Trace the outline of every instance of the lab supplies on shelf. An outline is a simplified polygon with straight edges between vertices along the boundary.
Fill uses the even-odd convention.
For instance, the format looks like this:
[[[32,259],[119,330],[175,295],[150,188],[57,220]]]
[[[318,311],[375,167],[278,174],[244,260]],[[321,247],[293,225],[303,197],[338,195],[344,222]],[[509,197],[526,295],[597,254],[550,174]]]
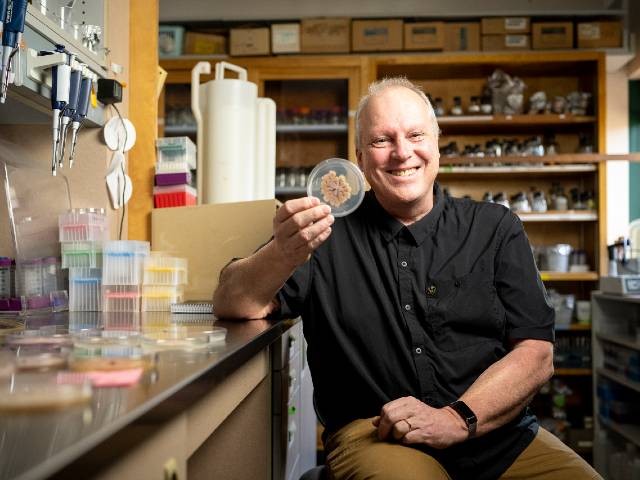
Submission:
[[[196,147],[189,137],[183,136],[181,137],[169,137],[159,138],[156,140],[157,164],[162,168],[167,164],[186,163],[189,169],[196,169]]]
[[[150,249],[150,242],[129,240],[106,241],[103,248],[103,274],[102,279],[103,285],[130,285],[137,286],[142,283],[143,263],[145,257],[149,255]]]

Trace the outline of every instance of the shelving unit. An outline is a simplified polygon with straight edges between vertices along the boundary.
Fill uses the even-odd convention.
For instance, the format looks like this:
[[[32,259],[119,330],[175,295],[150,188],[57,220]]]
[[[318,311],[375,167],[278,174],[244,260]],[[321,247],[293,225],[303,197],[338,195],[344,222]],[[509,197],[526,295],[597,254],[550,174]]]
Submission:
[[[615,452],[625,451],[627,442],[635,445],[636,449],[640,449],[640,416],[633,412],[633,408],[637,406],[640,395],[640,378],[636,364],[640,357],[640,297],[627,297],[593,292],[592,299],[593,330],[592,334],[594,371],[593,378],[596,420],[595,425],[595,437],[600,447],[595,453],[595,468],[606,478],[610,478],[616,462]]]

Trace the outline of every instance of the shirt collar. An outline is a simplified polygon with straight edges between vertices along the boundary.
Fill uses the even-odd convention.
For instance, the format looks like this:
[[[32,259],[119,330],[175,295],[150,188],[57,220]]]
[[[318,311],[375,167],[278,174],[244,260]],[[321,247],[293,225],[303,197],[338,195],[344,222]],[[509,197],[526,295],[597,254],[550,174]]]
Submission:
[[[444,204],[444,197],[439,184],[435,181],[433,190],[434,196],[434,204],[430,212],[418,221],[406,227],[407,232],[411,235],[418,246],[431,234],[435,232]],[[367,201],[372,202],[374,216],[373,220],[379,225],[384,239],[389,242],[405,228],[405,225],[393,217],[381,206],[372,190],[367,193]]]

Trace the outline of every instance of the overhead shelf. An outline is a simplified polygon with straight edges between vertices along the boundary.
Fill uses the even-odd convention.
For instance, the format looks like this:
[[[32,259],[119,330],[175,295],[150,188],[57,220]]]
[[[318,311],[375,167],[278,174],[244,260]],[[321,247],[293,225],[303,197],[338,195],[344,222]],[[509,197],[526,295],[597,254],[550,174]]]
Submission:
[[[276,133],[306,133],[311,134],[340,133],[348,133],[348,125],[346,124],[294,124],[276,125]]]
[[[637,446],[640,446],[640,425],[623,424],[606,419],[599,415],[599,419],[602,424],[611,430],[616,432],[627,440],[633,443]]]
[[[640,392],[640,382],[635,381],[631,380],[624,376],[615,372],[613,372],[605,368],[597,368],[597,373],[631,389],[637,391],[635,392]]]
[[[632,340],[627,336],[618,335],[602,333],[599,332],[595,334],[600,340],[616,344],[625,347],[633,349],[640,351],[640,341],[636,340]]]
[[[437,118],[439,125],[456,126],[481,126],[486,125],[509,126],[513,125],[522,126],[541,126],[571,124],[581,124],[596,123],[596,116],[587,116],[564,114],[536,114],[528,115],[524,114],[516,115],[508,115],[496,114],[494,115],[472,115],[450,116],[442,116]]]
[[[555,368],[554,371],[555,375],[566,376],[591,376],[593,371],[589,368]]]

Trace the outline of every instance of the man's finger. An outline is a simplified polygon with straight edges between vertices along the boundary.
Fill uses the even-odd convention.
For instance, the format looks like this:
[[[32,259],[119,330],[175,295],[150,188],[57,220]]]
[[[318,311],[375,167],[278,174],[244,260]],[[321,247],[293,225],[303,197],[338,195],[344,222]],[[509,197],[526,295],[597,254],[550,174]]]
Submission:
[[[326,205],[318,205],[318,206],[295,213],[280,224],[279,233],[286,238],[293,236],[298,232],[306,228],[315,223],[327,218],[331,211],[330,207]]]
[[[285,202],[277,211],[275,217],[275,221],[281,223],[285,221],[292,216],[299,212],[310,209],[320,204],[319,199],[314,197],[302,197]]]

